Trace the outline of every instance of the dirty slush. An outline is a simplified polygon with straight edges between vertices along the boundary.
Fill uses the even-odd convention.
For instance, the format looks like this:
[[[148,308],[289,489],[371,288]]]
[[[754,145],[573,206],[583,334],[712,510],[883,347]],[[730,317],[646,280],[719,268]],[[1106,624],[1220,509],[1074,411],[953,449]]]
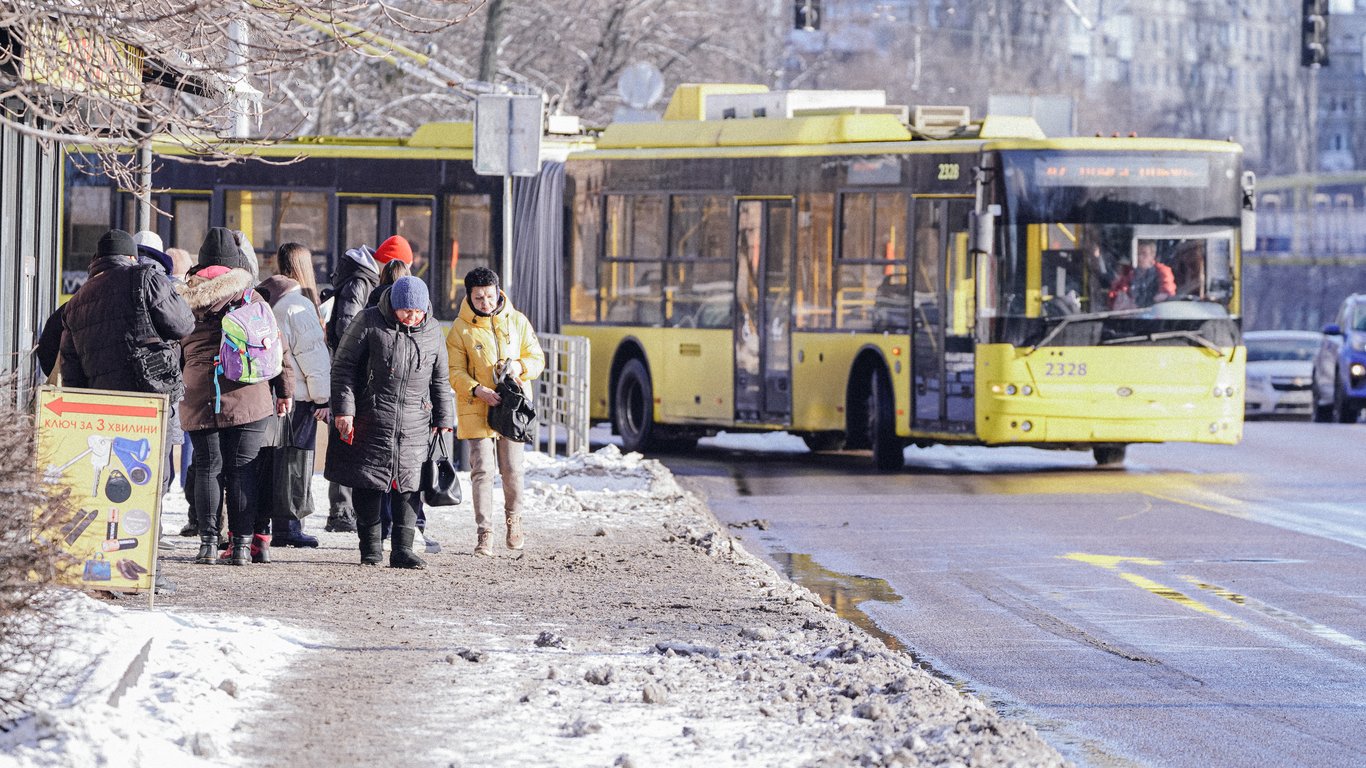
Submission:
[[[429,531],[446,545],[423,572],[361,568],[353,534],[324,534],[321,549],[276,551],[273,563],[242,568],[193,565],[189,539],[178,539],[163,556],[164,571],[182,587],[159,602],[169,610],[260,615],[308,630],[319,642],[294,656],[283,673],[266,681],[225,666],[224,679],[270,692],[266,703],[231,733],[216,733],[211,722],[195,740],[204,756],[242,764],[329,768],[353,765],[795,765],[1061,765],[1065,761],[1028,726],[1005,718],[926,673],[911,660],[833,614],[811,592],[788,582],[729,538],[697,497],[682,490],[662,464],[608,449],[558,463],[535,454],[528,456],[527,547],[521,554],[499,548],[492,559],[472,557],[473,525],[467,506],[430,511]],[[165,528],[179,524],[171,511]]]

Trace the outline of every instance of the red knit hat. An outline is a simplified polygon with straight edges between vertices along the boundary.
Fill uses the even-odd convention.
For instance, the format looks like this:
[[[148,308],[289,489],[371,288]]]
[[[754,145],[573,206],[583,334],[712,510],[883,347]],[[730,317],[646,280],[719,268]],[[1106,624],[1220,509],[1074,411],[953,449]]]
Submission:
[[[375,252],[374,257],[379,264],[385,264],[393,260],[399,260],[411,266],[413,261],[413,255],[410,245],[406,239],[401,236],[396,235],[390,237],[383,242]]]

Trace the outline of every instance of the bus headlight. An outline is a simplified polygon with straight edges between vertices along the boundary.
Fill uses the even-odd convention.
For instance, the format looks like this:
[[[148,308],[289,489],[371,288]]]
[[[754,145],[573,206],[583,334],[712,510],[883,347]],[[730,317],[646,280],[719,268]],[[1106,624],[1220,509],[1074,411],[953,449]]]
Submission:
[[[1212,395],[1217,398],[1222,396],[1223,392],[1223,388],[1217,385],[1213,388]]]
[[[1032,422],[1026,420],[1020,423],[1020,429],[1025,432],[1030,432],[1032,429]]]
[[[1028,396],[1032,394],[1034,389],[1029,385],[1024,385],[1022,388],[1022,395]]]
[[[1005,388],[1005,394],[1012,396],[1017,393],[1017,387],[1013,384],[1008,384]]]

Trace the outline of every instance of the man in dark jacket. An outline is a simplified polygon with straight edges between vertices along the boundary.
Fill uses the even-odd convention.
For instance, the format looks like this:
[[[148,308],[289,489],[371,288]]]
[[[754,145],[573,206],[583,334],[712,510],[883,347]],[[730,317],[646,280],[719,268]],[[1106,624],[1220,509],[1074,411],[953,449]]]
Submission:
[[[113,229],[100,238],[89,270],[90,278],[64,306],[59,318],[62,325],[60,362],[63,386],[135,392],[160,392],[168,395],[173,410],[185,391],[175,342],[188,336],[196,327],[193,313],[159,266],[139,263],[138,248],[130,234]],[[174,589],[158,570],[155,588],[158,592]],[[171,474],[163,471],[163,494],[167,488]],[[145,315],[138,309],[145,305]]]
[[[371,291],[378,286],[380,266],[375,258],[375,253],[369,246],[361,245],[345,252],[332,279],[334,289],[332,310],[325,329],[327,346],[334,353],[345,333],[346,328],[355,316],[366,307],[366,302]]]
[[[96,258],[91,262],[89,281],[67,303],[62,313],[61,369],[64,386],[135,392],[167,391],[175,401],[179,394],[164,388],[149,386],[134,360],[134,346],[145,341],[176,342],[194,330],[194,318],[190,309],[161,271],[149,266],[139,266],[137,246],[130,235],[120,230],[111,230],[98,241]],[[144,300],[156,339],[144,339],[137,326],[139,301]],[[174,390],[183,391],[177,362],[167,374]]]

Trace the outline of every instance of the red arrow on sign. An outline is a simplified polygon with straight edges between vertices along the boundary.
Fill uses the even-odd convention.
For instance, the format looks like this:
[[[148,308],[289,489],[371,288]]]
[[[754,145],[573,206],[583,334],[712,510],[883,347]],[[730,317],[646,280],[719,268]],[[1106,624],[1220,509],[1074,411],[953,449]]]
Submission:
[[[105,404],[66,402],[59,397],[44,405],[47,409],[58,415],[70,413],[95,414],[110,416],[145,417],[156,417],[157,409],[151,406],[129,406]]]

